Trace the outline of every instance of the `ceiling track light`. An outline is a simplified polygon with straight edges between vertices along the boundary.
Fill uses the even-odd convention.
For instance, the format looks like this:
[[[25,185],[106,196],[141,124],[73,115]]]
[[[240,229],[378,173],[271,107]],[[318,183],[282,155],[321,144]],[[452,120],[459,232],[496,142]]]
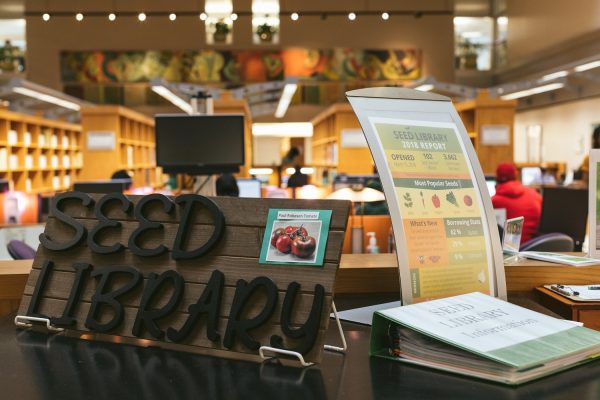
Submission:
[[[434,10],[426,11],[410,10],[400,11],[378,10],[367,10],[350,12],[342,11],[320,10],[313,11],[302,11],[302,17],[315,17],[324,20],[333,17],[343,17],[347,18],[351,21],[355,21],[360,17],[369,17],[380,18],[385,21],[389,20],[392,16],[411,16],[417,18],[428,15],[446,15],[451,16],[452,12],[444,10]],[[199,13],[193,10],[183,11],[176,12],[178,13],[163,11],[149,11],[149,13],[133,11],[120,11],[117,17],[137,17],[141,21],[145,21],[149,16],[158,17],[165,17],[170,18],[172,14],[176,17],[187,16],[199,16],[201,20],[205,21],[209,19],[210,12],[203,12]],[[76,18],[81,14],[81,18],[98,17],[107,18],[111,21],[116,21],[117,15],[112,9],[93,11],[88,11],[84,14],[80,13],[75,14]],[[236,12],[231,8],[224,9],[221,7],[218,12],[231,21],[235,21],[241,17],[252,17],[252,12],[240,10]],[[50,21],[51,15],[47,12],[25,12],[25,16],[37,17],[41,17],[43,21]],[[278,15],[288,17],[293,21],[299,20],[300,14],[298,11],[280,11]],[[73,17],[73,12],[56,11],[52,13],[52,17]],[[455,17],[456,20],[461,17]]]

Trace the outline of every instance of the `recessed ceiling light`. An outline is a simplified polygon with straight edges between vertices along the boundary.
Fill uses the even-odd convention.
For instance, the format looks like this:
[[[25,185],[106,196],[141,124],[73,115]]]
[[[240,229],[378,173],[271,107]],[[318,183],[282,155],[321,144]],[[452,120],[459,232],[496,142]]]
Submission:
[[[581,72],[600,67],[600,60],[595,60],[597,61],[594,61],[576,66],[574,69],[577,72]]]
[[[434,85],[432,84],[423,84],[414,88],[415,90],[424,91],[430,91],[434,89]]]
[[[236,21],[238,19],[238,15],[236,13],[232,13],[230,17],[232,21]]]
[[[207,14],[203,12],[199,15],[200,20],[205,21],[207,18]]]
[[[142,12],[138,14],[138,20],[142,22],[146,20],[146,14]]]
[[[559,82],[551,83],[544,85],[511,93],[501,96],[501,99],[506,100],[511,100],[534,95],[563,88],[566,84]]]
[[[78,22],[79,20],[79,22],[83,20],[84,18],[83,14],[81,13],[77,13],[75,17]]]
[[[381,18],[384,20],[388,20],[390,16],[389,13],[385,12],[384,11],[381,15]]]
[[[175,21],[177,17],[175,13],[170,13],[169,16],[169,20],[171,21]]]
[[[564,77],[568,75],[568,71],[564,70],[560,71],[559,71],[545,75],[542,78],[543,81],[546,81],[560,78]]]
[[[108,16],[109,21],[111,21],[111,22],[116,20],[116,15],[114,13],[110,13]]]
[[[299,18],[299,14],[295,12],[290,15],[292,16],[290,16],[293,21],[297,21]]]
[[[50,14],[46,13],[45,12],[42,16],[43,21],[49,21],[50,19]]]
[[[354,21],[356,18],[356,14],[354,12],[350,12],[348,15],[348,19],[351,21]]]

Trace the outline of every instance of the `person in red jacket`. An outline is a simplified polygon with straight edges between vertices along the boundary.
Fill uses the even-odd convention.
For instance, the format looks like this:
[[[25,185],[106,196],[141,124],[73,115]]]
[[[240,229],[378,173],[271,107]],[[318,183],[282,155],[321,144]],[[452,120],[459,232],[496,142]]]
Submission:
[[[522,185],[517,179],[517,168],[511,163],[502,163],[498,165],[496,172],[496,194],[491,198],[494,209],[506,209],[506,215],[507,219],[523,216],[524,220],[521,242],[521,244],[533,238],[538,229],[541,215],[542,199],[541,195],[533,189]]]

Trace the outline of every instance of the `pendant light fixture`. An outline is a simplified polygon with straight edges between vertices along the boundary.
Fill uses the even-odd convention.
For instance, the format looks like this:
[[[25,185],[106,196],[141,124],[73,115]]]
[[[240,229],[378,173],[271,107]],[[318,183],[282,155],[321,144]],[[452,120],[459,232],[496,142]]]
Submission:
[[[205,23],[206,37],[206,43],[210,45],[215,44],[231,44],[233,40],[233,21],[232,16],[233,8],[231,0],[206,0],[204,12],[206,15]]]
[[[280,20],[279,15],[280,9],[279,0],[252,0],[252,18],[253,40],[253,44],[279,44],[279,36]]]

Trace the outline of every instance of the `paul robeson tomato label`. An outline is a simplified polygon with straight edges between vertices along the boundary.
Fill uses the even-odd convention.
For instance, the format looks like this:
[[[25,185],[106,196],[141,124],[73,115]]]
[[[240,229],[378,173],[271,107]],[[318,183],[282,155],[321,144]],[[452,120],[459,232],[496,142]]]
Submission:
[[[330,210],[292,210],[270,209],[260,259],[261,264],[278,264],[291,265],[298,264],[319,266],[323,265],[323,257],[326,246],[331,212]]]

